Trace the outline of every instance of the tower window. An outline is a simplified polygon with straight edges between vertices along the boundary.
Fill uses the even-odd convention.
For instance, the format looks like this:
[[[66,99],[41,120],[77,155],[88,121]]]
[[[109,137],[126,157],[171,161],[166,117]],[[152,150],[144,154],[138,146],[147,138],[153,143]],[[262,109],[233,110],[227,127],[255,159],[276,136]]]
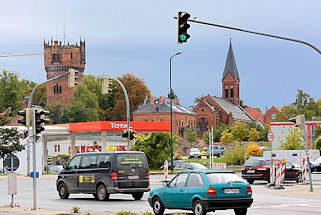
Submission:
[[[228,98],[228,88],[226,88],[225,91],[225,97]]]
[[[59,62],[61,63],[61,54],[53,54],[52,57],[52,63]]]
[[[275,120],[276,118],[276,114],[274,112],[272,115],[272,120]]]
[[[54,86],[54,94],[56,94],[56,86]]]
[[[62,93],[62,89],[60,85],[59,87],[59,93],[61,94]]]
[[[71,52],[70,55],[71,60],[73,57]]]
[[[233,91],[233,88],[231,88],[230,90],[231,96],[232,99],[234,95]]]

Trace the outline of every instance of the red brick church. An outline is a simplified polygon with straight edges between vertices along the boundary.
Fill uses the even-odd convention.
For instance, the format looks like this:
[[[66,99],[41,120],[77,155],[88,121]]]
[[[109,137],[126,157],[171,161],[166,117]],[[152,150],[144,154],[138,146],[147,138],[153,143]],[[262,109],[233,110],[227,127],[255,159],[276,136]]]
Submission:
[[[231,42],[230,43],[229,48],[227,56],[224,70],[222,78],[222,97],[208,95],[202,98],[200,102],[195,106],[193,110],[196,114],[196,127],[198,127],[201,132],[206,131],[211,127],[215,127],[221,124],[232,125],[238,122],[249,123],[254,121],[262,125],[269,123],[274,120],[273,118],[278,110],[277,108],[273,107],[269,110],[267,112],[268,115],[265,117],[260,111],[255,108],[246,107],[244,104],[241,104],[240,95],[240,79],[234,55]]]

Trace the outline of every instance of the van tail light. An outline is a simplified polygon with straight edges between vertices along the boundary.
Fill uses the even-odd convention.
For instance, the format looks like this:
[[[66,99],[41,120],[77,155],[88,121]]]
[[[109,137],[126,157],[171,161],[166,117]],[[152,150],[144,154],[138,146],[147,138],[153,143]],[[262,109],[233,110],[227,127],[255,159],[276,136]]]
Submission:
[[[242,166],[242,170],[245,170],[247,168],[244,166]]]
[[[252,188],[251,187],[247,187],[246,194],[251,195],[252,193]]]
[[[118,180],[118,178],[117,173],[112,173],[112,177],[111,178],[114,182],[114,180]]]
[[[262,166],[261,167],[257,167],[256,170],[267,170],[266,167]]]
[[[148,171],[146,178],[146,179],[150,180],[150,173]]]
[[[207,195],[210,196],[215,196],[216,195],[216,191],[215,188],[208,188]]]

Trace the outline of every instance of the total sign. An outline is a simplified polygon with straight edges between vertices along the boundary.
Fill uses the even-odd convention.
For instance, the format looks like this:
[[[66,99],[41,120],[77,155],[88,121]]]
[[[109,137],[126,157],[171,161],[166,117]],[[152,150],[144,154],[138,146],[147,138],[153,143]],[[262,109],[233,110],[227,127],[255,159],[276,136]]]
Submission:
[[[127,129],[128,125],[127,127],[127,122],[126,124],[120,123],[116,123],[110,122],[112,123],[109,123],[112,129],[116,128],[116,129],[120,128],[123,129]],[[133,127],[130,127],[131,130]]]

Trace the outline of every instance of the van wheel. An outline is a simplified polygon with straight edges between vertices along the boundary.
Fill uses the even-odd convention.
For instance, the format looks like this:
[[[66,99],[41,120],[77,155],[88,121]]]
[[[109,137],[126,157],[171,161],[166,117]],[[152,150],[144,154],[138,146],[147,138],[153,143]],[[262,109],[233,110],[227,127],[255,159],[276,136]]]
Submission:
[[[196,215],[205,215],[207,213],[205,208],[201,200],[196,200],[193,204],[193,213]]]
[[[63,183],[61,183],[58,188],[59,197],[62,199],[68,199],[68,198],[70,194],[68,193],[66,185]]]
[[[247,208],[244,208],[240,209],[234,209],[235,215],[246,215],[247,213]]]
[[[153,211],[155,215],[163,215],[165,210],[165,208],[163,204],[159,198],[158,197],[154,197],[153,200],[153,205],[152,203],[153,209]]]
[[[139,192],[141,193],[133,193],[132,195],[135,200],[140,200],[143,196],[143,192]]]
[[[109,198],[109,194],[108,194],[106,189],[104,185],[102,184],[100,185],[99,185],[96,192],[97,198],[97,199],[101,201],[108,200]]]

